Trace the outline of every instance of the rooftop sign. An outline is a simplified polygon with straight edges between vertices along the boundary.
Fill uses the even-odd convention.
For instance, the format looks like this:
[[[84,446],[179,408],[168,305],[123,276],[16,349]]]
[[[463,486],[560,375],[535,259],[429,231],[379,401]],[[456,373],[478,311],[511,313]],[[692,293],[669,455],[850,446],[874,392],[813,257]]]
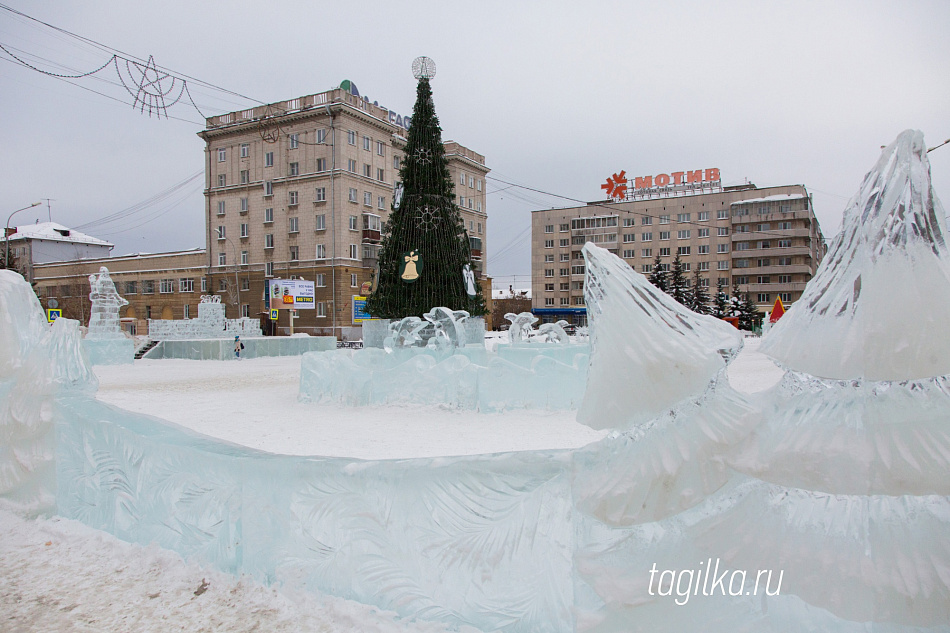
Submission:
[[[606,191],[608,196],[618,201],[684,196],[721,191],[720,172],[718,168],[708,168],[689,171],[672,172],[626,179],[624,170],[614,174],[600,187]]]

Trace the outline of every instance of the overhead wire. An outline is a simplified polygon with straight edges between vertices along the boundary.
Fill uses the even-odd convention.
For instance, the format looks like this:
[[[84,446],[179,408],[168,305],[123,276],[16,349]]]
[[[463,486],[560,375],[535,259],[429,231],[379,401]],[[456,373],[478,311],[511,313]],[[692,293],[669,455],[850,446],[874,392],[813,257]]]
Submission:
[[[146,211],[151,207],[164,201],[203,175],[204,171],[200,170],[181,181],[150,197],[131,206],[111,214],[76,226],[76,230],[85,230],[106,225],[124,220],[139,213]],[[189,191],[189,195],[193,192]]]

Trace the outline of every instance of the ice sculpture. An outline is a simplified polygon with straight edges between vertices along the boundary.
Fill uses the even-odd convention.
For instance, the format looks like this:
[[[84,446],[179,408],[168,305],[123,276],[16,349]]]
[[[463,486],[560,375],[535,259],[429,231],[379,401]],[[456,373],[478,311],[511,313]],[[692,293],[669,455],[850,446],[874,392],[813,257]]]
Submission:
[[[224,306],[217,295],[206,295],[201,297],[198,307],[198,317],[194,319],[172,320],[148,320],[148,335],[151,340],[184,340],[226,338],[232,339],[236,335],[246,338],[263,336],[258,320],[245,317],[234,319],[226,319]]]
[[[95,390],[97,382],[86,358],[77,321],[61,318],[48,325],[33,289],[20,275],[8,270],[0,270],[0,402],[0,506],[28,516],[54,511],[57,486],[55,450],[56,396],[65,389],[88,394]]]
[[[544,323],[539,326],[536,338],[539,342],[546,343],[569,344],[571,339],[564,329],[568,324],[568,321],[560,320],[555,323]]]
[[[929,165],[922,133],[908,129],[887,147],[845,209],[842,228],[800,300],[775,324],[761,348],[786,367],[824,378],[841,379],[904,380],[950,374],[950,254],[947,249],[945,212],[931,186]]]
[[[657,288],[623,261],[606,250],[589,243],[583,248],[587,269],[585,292],[592,347],[587,393],[578,415],[579,421],[595,428],[629,428],[646,422],[668,411],[681,401],[704,390],[741,348],[743,339],[736,329],[721,320],[691,311]]]
[[[129,302],[119,295],[106,267],[102,266],[98,273],[89,276],[91,291],[89,297],[91,302],[90,317],[87,333],[83,343],[91,363],[95,365],[132,364],[134,357],[134,345],[132,340],[124,334],[120,326],[119,309]]]
[[[96,340],[125,338],[120,326],[119,311],[121,306],[128,305],[128,301],[119,295],[106,267],[102,266],[97,274],[93,274],[89,276],[91,291],[89,297],[91,302],[90,317],[86,338]]]
[[[532,325],[538,321],[538,318],[534,316],[531,312],[523,312],[518,314],[512,313],[507,313],[504,318],[511,322],[509,329],[509,342],[512,344],[527,342],[532,332]]]

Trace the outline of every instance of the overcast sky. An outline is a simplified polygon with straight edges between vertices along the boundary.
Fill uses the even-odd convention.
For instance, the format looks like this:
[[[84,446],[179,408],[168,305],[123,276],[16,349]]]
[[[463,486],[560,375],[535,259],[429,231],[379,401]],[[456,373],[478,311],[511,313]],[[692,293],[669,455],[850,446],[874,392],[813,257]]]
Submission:
[[[328,90],[348,78],[379,105],[410,115],[416,90],[410,64],[419,54],[433,58],[439,67],[432,89],[445,140],[455,140],[484,155],[494,177],[575,199],[600,200],[606,177],[623,169],[629,177],[718,166],[725,184],[805,184],[812,194],[824,234],[830,239],[838,231],[843,208],[884,146],[906,128],[922,129],[929,147],[950,138],[950,1],[783,2],[743,1],[649,2],[331,2],[223,2],[108,0],[57,3],[0,0],[3,4],[61,28],[170,69],[261,102],[274,102]],[[71,85],[18,65],[0,50],[0,218],[41,198],[51,198],[51,219],[75,228],[141,203],[203,170],[202,116],[189,105],[174,106],[169,121],[137,113],[111,67]],[[113,255],[204,247],[202,178],[158,204],[145,207],[121,221],[96,225],[84,232],[116,243]],[[572,205],[567,201],[489,181],[489,272],[497,277],[530,274],[528,229],[531,209]],[[95,69],[110,57],[107,53],[0,9],[0,43],[45,70],[64,74]],[[192,95],[205,116],[242,109],[256,102],[190,83]],[[950,144],[929,154],[936,192],[950,199]],[[45,205],[16,215],[13,225],[49,219]]]

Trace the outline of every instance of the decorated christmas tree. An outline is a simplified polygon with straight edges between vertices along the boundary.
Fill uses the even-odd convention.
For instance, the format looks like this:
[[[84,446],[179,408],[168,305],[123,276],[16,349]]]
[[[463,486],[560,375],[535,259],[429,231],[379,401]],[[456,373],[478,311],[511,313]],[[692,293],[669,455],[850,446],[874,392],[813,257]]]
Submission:
[[[485,301],[475,274],[469,240],[455,196],[441,138],[441,130],[435,111],[429,79],[435,75],[435,66],[431,59],[420,57],[413,63],[413,71],[418,81],[417,96],[399,175],[402,187],[395,197],[379,255],[379,272],[376,290],[368,299],[366,309],[376,318],[399,318],[422,315],[435,307],[445,307],[455,310],[467,310],[472,316],[486,314]]]

